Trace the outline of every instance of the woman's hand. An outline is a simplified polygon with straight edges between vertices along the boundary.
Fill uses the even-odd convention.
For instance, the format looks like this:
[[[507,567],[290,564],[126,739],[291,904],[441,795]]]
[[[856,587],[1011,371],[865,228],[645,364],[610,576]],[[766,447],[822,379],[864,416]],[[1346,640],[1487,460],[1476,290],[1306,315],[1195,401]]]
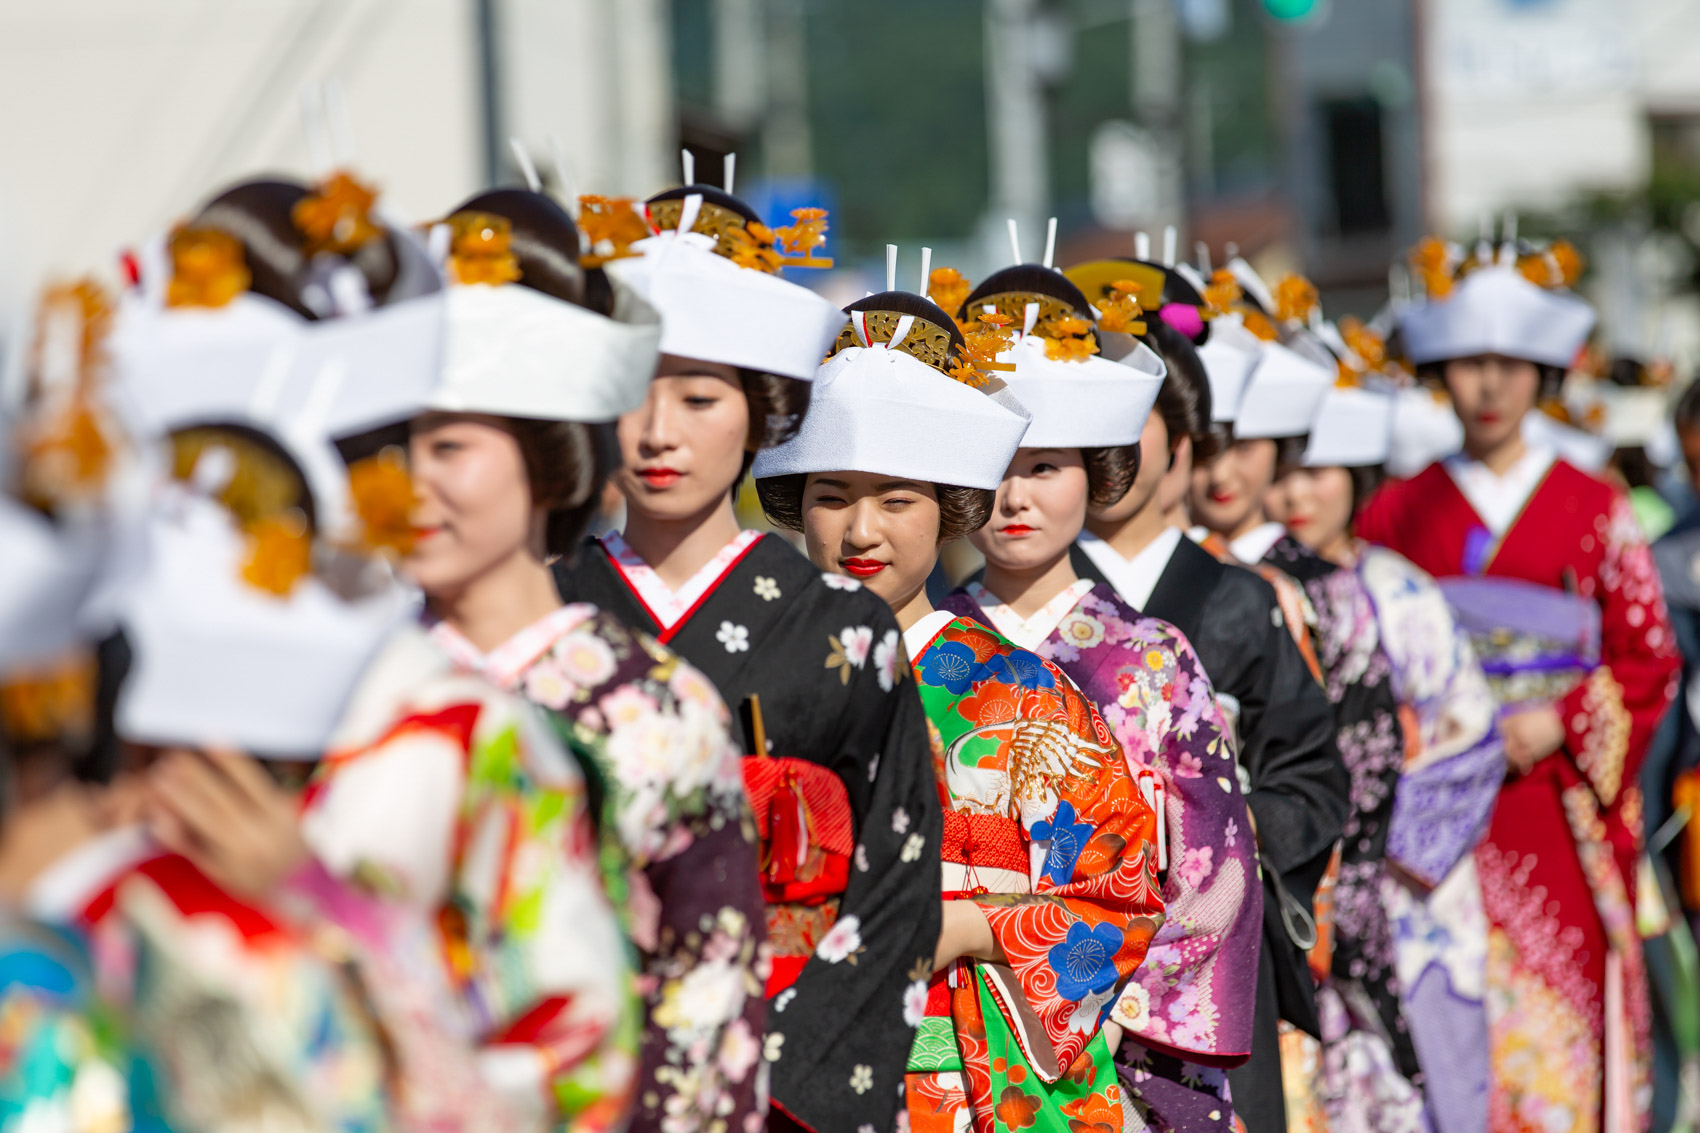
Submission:
[[[14,902],[22,901],[37,878],[58,861],[110,831],[137,820],[139,816],[137,784],[122,777],[109,786],[94,786],[66,779],[39,797],[23,804],[7,815],[0,841],[0,895]]]
[[[1108,1050],[1112,1056],[1117,1052],[1124,1036],[1123,1028],[1112,1020],[1106,1020],[1101,1029],[1107,1044]]]
[[[989,961],[1001,961],[1005,958],[978,903],[966,900],[947,900],[942,903],[943,914],[940,937],[935,957],[934,972],[941,971],[957,958],[969,957]]]
[[[1508,762],[1521,774],[1528,774],[1539,761],[1559,750],[1565,739],[1564,725],[1554,707],[1548,704],[1510,714],[1501,718],[1500,729]]]
[[[297,800],[278,786],[256,760],[227,749],[210,749],[202,753],[180,750],[168,751],[149,772],[151,831],[161,843],[189,859],[218,883],[237,894],[252,897],[265,896],[309,858],[310,852],[300,832]]]

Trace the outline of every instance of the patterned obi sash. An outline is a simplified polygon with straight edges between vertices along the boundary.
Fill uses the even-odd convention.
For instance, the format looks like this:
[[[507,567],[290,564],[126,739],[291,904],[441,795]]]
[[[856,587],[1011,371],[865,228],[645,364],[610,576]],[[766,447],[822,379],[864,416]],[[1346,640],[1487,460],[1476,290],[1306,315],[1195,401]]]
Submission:
[[[1557,700],[1579,684],[1600,663],[1600,608],[1589,599],[1527,581],[1483,576],[1440,579],[1438,583],[1460,626],[1468,636],[1497,701],[1504,707]]]
[[[847,885],[854,848],[853,819],[846,790],[840,777],[825,767],[803,759],[750,756],[743,760],[744,778],[762,848],[762,883],[767,904],[768,936],[775,955],[766,993],[771,997],[794,982],[819,943],[836,920],[840,898]]]
[[[945,810],[942,846],[943,898],[948,900],[990,892],[1031,892],[1027,841],[1018,820],[1004,816],[961,813]],[[918,1026],[907,1068],[912,1073],[959,1071],[963,1068],[952,1021],[951,1000],[953,986],[974,987],[975,979],[972,964],[959,962],[932,976],[928,983],[924,1018]]]

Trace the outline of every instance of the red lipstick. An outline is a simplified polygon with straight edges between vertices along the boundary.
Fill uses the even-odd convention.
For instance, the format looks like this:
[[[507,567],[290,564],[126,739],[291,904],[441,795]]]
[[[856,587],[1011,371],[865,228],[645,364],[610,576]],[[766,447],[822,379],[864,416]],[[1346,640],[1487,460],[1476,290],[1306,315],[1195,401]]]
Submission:
[[[1016,538],[1024,537],[1033,533],[1034,528],[1023,524],[1012,524],[998,529],[999,534],[1007,537]]]
[[[841,559],[840,564],[846,572],[859,579],[864,579],[874,576],[886,568],[889,564],[870,559],[856,558]]]
[[[675,469],[663,467],[636,470],[636,474],[651,488],[662,489],[673,486],[682,478],[683,474]]]

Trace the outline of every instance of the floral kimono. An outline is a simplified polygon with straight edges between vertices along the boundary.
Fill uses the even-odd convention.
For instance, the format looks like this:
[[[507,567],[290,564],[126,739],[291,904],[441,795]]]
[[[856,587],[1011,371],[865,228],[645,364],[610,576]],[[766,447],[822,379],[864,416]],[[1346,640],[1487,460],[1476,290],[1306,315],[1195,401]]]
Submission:
[[[583,774],[540,710],[476,677],[459,674],[421,628],[396,633],[369,665],[305,796],[302,833],[331,874],[426,911],[437,923],[454,990],[481,1050],[480,1064],[489,1094],[515,1110],[518,1127],[566,1125],[578,1130],[624,1129],[634,1097],[639,1039],[631,966],[614,913],[604,892]]]
[[[1170,1129],[1230,1129],[1235,1116],[1253,1133],[1284,1129],[1279,1019],[1319,1035],[1312,976],[1299,941],[1303,927],[1297,912],[1311,916],[1313,898],[1331,857],[1349,807],[1347,773],[1336,750],[1331,709],[1287,627],[1288,619],[1271,585],[1249,570],[1221,561],[1173,528],[1130,561],[1086,533],[1070,553],[1077,574],[1110,585],[1127,605],[1174,626],[1197,651],[1235,741],[1239,776],[1256,829],[1256,851],[1261,857],[1263,928],[1259,953],[1250,1061],[1227,1072],[1235,1107],[1214,1103],[1215,1072],[1135,1044],[1118,1051],[1124,1081],[1137,1088]],[[1166,1089],[1172,1080],[1187,1088]]]
[[[1649,1110],[1650,1007],[1634,913],[1636,866],[1643,835],[1638,774],[1651,736],[1670,701],[1679,664],[1655,566],[1628,503],[1619,491],[1535,445],[1503,477],[1462,456],[1431,466],[1409,481],[1389,484],[1369,500],[1357,521],[1360,536],[1399,552],[1437,578],[1472,638],[1497,700],[1504,708],[1550,702],[1567,730],[1561,749],[1505,782],[1476,860],[1488,925],[1487,988],[1491,1068],[1490,1128],[1624,1129],[1638,1127]]]
[[[1025,621],[976,581],[946,598],[944,607],[997,629],[1012,641],[1061,667],[1103,714],[1132,769],[1151,768],[1165,787],[1167,866],[1162,887],[1166,918],[1111,1016],[1126,1029],[1125,1053],[1133,1060],[1132,1044],[1177,1057],[1145,1061],[1149,1076],[1126,1087],[1149,1126],[1172,1127],[1185,1105],[1229,1111],[1223,1069],[1248,1058],[1263,904],[1249,817],[1213,690],[1189,644],[1174,628],[1133,611],[1106,586],[1083,578]]]
[[[1357,543],[1355,570],[1372,602],[1406,727],[1407,757],[1397,786],[1388,836],[1388,861],[1398,868],[1381,885],[1393,927],[1405,1013],[1424,1074],[1430,1114],[1439,1133],[1467,1133],[1486,1129],[1488,1086],[1487,1023],[1484,988],[1487,930],[1472,852],[1486,830],[1506,769],[1496,724],[1496,703],[1466,634],[1457,626],[1435,581],[1397,553]]]
[[[946,898],[978,901],[1005,961],[962,960],[913,989],[915,1015],[924,1016],[911,1057],[907,1091],[910,1128],[920,1133],[960,1129],[966,1111],[976,1131],[1121,1127],[1120,1090],[1101,1028],[1164,919],[1158,878],[1155,815],[1141,796],[1112,732],[1094,707],[1055,664],[946,609],[922,617],[905,635],[933,743],[937,788],[946,808],[943,885]]]
[[[858,1133],[863,1126],[891,1129],[898,1118],[905,1059],[916,1027],[905,996],[930,970],[939,934],[939,802],[930,771],[925,718],[907,678],[900,637],[890,607],[854,579],[823,573],[781,538],[744,531],[680,588],[672,591],[614,533],[586,543],[574,562],[556,569],[561,593],[593,604],[670,647],[711,681],[731,710],[756,819],[772,963],[765,1054],[771,1065],[771,1106],[818,1133]],[[756,747],[758,717],[764,743]]]
[[[247,1127],[372,1129],[409,1128],[510,1129],[515,1117],[482,1081],[466,1019],[454,998],[433,927],[417,910],[356,892],[310,860],[260,905],[230,895],[184,858],[160,850],[138,827],[86,842],[36,877],[24,902],[37,924],[13,924],[0,943],[0,1109],[42,1120],[59,1113],[72,1129],[215,1129]]]
[[[1278,569],[1300,583],[1315,618],[1315,643],[1326,695],[1334,707],[1338,746],[1352,779],[1352,809],[1346,825],[1330,902],[1331,930],[1323,933],[1333,955],[1318,955],[1319,1009],[1324,1031],[1319,1100],[1331,1123],[1394,1131],[1419,1128],[1422,1119],[1421,1070],[1403,1013],[1391,924],[1383,902],[1382,885],[1387,873],[1387,841],[1396,787],[1405,759],[1405,740],[1386,653],[1382,648],[1372,603],[1355,573],[1338,568],[1307,550],[1277,525],[1268,524],[1237,540],[1229,548],[1239,559]]]
[[[619,890],[626,933],[637,949],[644,1025],[635,1129],[685,1133],[722,1125],[733,1133],[758,1128],[766,1114],[766,1072],[761,1056],[765,1015],[765,908],[758,878],[758,849],[741,773],[741,757],[727,735],[728,715],[712,684],[669,649],[585,603],[558,609],[488,653],[481,653],[465,637],[441,621],[430,632],[458,665],[559,714],[571,743],[588,756],[606,787],[600,836],[612,891]]]

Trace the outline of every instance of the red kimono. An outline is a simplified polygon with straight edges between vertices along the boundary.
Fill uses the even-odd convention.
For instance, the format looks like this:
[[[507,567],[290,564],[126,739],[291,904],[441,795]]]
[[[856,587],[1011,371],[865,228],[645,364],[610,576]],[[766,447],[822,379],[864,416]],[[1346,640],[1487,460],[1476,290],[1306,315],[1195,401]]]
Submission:
[[[1564,591],[1597,623],[1572,636],[1588,648],[1562,649],[1568,628],[1546,633],[1486,628],[1477,645],[1501,704],[1550,701],[1566,726],[1564,745],[1525,774],[1508,778],[1476,858],[1490,927],[1486,978],[1491,1038],[1492,1130],[1583,1129],[1632,1127],[1649,1106],[1650,1008],[1633,908],[1637,857],[1643,838],[1638,772],[1651,737],[1672,698],[1679,664],[1656,567],[1623,493],[1558,459],[1546,469],[1497,537],[1458,485],[1460,476],[1482,479],[1481,467],[1432,465],[1412,480],[1388,484],[1367,502],[1356,523],[1360,536],[1398,551],[1446,585],[1466,576],[1507,581],[1488,615],[1527,627],[1543,608],[1561,613]],[[1545,589],[1518,590],[1516,579]]]

